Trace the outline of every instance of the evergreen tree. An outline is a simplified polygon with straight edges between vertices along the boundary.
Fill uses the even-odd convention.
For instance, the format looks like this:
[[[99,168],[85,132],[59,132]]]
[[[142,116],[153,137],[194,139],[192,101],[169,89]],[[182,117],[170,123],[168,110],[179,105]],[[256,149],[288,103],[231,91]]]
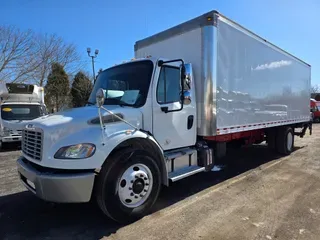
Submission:
[[[73,107],[81,107],[85,105],[88,100],[93,87],[93,86],[91,82],[87,76],[82,72],[78,72],[75,76],[73,81],[71,90],[72,102]]]
[[[53,109],[53,111],[58,111],[68,106],[69,104],[69,95],[70,89],[68,76],[64,69],[62,65],[58,63],[53,63],[51,67],[51,72],[49,73],[47,83],[45,87],[45,92],[46,104],[48,105],[48,109]]]

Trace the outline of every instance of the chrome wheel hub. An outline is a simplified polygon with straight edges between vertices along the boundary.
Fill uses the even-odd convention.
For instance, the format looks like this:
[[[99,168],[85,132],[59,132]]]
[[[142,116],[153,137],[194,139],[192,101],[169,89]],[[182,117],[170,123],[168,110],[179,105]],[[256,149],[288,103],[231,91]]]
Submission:
[[[127,169],[122,175],[118,183],[118,194],[121,202],[127,207],[134,208],[139,206],[143,204],[148,198],[150,194],[152,189],[153,179],[151,171],[146,165],[142,164],[134,164]]]

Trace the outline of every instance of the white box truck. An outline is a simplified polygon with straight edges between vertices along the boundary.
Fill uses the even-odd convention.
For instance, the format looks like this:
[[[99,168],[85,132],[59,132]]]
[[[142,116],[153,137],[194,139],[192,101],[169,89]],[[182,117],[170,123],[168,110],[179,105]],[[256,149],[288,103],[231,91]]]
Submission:
[[[161,187],[194,174],[212,170],[217,158],[224,156],[228,145],[252,144],[267,141],[269,148],[288,156],[294,149],[294,136],[304,136],[308,127],[311,135],[310,108],[310,66],[296,57],[284,51],[215,11],[210,12],[135,43],[135,59],[109,68],[101,72],[98,76],[87,106],[58,113],[35,120],[26,125],[23,134],[22,155],[17,161],[18,171],[23,184],[38,197],[47,201],[64,203],[77,202],[86,202],[95,197],[103,213],[119,222],[129,222],[142,217],[148,212],[157,199]]]
[[[0,106],[1,110],[0,115],[0,150],[5,142],[6,143],[21,142],[22,134],[22,130],[25,126],[27,121],[37,118],[46,114],[46,108],[44,102],[44,88],[36,85],[27,84],[7,83],[0,83]]]

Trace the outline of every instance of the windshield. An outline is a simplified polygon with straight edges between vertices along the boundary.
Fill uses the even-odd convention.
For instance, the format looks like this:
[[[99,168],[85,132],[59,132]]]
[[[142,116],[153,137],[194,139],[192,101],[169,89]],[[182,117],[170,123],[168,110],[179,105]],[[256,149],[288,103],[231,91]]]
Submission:
[[[146,101],[150,83],[153,70],[153,62],[149,60],[134,62],[125,64],[110,68],[100,73],[97,78],[96,83],[92,92],[89,99],[89,102],[95,104],[96,102],[96,93],[99,88],[102,88],[106,90],[106,94],[105,105],[124,105],[136,107],[140,107],[144,105]]]
[[[11,104],[1,105],[1,118],[5,120],[31,120],[40,117],[41,113],[41,107],[38,105],[36,105],[14,104],[10,105]]]

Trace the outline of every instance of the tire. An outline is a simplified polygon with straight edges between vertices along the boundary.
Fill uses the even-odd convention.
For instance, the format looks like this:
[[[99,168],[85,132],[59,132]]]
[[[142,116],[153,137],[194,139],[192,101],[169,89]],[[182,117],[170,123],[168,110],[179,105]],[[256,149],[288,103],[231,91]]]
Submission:
[[[96,191],[96,198],[99,206],[103,213],[115,221],[123,224],[130,223],[137,220],[146,215],[157,200],[161,187],[161,173],[157,164],[153,157],[148,152],[141,150],[130,150],[119,152],[110,157],[103,166],[97,180]]]
[[[276,140],[277,134],[276,134],[277,132],[275,128],[270,128],[272,129],[269,129],[267,136],[267,144],[269,149],[274,151],[276,148]]]
[[[293,150],[294,146],[294,133],[292,128],[290,127],[283,127],[278,129],[276,141],[276,149],[278,153],[285,155],[290,155]]]

